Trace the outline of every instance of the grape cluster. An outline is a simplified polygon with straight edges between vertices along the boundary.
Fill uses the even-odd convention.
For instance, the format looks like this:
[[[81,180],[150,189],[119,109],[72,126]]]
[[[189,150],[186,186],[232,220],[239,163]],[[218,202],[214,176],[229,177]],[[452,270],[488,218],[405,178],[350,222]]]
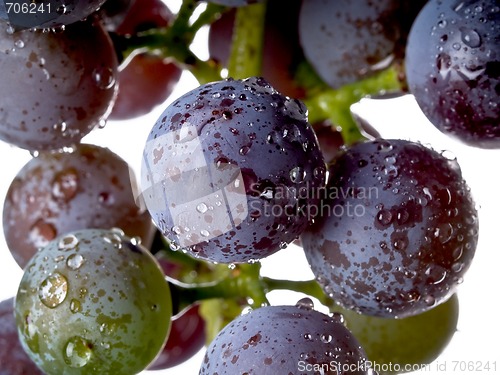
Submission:
[[[0,303],[0,374],[131,374],[177,366],[207,345],[199,374],[373,374],[372,363],[422,364],[432,362],[449,342],[458,324],[457,289],[474,259],[479,236],[479,221],[475,202],[456,159],[421,144],[399,139],[381,139],[375,130],[365,139],[371,125],[350,113],[350,106],[365,96],[413,94],[423,113],[438,129],[476,147],[499,148],[499,1],[292,0],[284,6],[282,0],[184,0],[175,15],[162,0],[100,0],[92,1],[21,1],[14,7],[0,3],[0,139],[33,155],[10,184],[3,207],[3,229],[7,246],[24,273],[15,298]],[[191,72],[200,85],[169,101],[145,140],[133,140],[143,147],[140,189],[129,164],[109,149],[81,142],[91,132],[96,135],[108,120],[130,120],[140,127],[142,118],[168,100],[184,72]],[[315,279],[307,281],[278,280],[262,275],[260,261],[293,243],[300,245]],[[306,293],[307,297],[288,306],[269,306],[268,292],[280,289]],[[200,30],[208,28],[209,59],[201,59],[193,47]],[[318,299],[322,306],[316,309],[310,297]],[[21,14],[32,6],[39,12]]]

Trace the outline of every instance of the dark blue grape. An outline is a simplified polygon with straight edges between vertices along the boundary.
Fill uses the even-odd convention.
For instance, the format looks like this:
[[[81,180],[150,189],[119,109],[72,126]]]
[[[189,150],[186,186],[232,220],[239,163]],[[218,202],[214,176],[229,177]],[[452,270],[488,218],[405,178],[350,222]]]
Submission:
[[[341,316],[330,317],[307,307],[291,306],[269,306],[260,308],[238,318],[223,329],[208,347],[200,371],[200,375],[216,374],[221,375],[248,374],[257,373],[261,375],[296,374],[370,374],[365,353],[355,338],[342,323]]]
[[[299,21],[299,31],[300,41],[306,58],[325,82],[335,88],[356,81],[362,77],[388,66],[399,35],[399,26],[397,20],[397,11],[400,6],[399,1],[389,0],[372,1],[368,0],[355,1],[347,0],[303,0]]]
[[[500,4],[498,0],[478,1],[446,1],[430,0],[415,21],[408,39],[406,69],[410,92],[413,93],[421,109],[432,123],[441,131],[453,136],[470,145],[487,148],[500,148],[500,109],[499,105],[500,85]]]
[[[56,149],[76,144],[106,117],[115,94],[115,77],[117,69],[116,53],[108,35],[99,22],[90,19],[67,27],[64,32],[50,33],[26,30],[14,33],[6,24],[0,21],[0,70],[2,75],[0,87],[0,139],[19,147],[31,150],[41,150]]]
[[[306,109],[301,102],[287,98],[276,91],[262,78],[251,78],[242,81],[228,80],[203,85],[181,97],[166,109],[150,132],[143,158],[142,183],[146,204],[157,226],[175,249],[182,247],[191,254],[208,260],[225,263],[251,261],[270,255],[292,241],[304,230],[310,218],[308,207],[314,201],[309,192],[324,186],[326,168],[313,131],[306,117]]]
[[[319,212],[324,215],[301,236],[303,248],[313,271],[326,293],[343,306],[368,315],[391,317],[402,317],[418,314],[444,301],[451,296],[472,262],[478,239],[478,218],[474,203],[456,160],[449,160],[440,154],[419,144],[401,140],[377,140],[356,145],[339,155],[331,165],[325,200]]]

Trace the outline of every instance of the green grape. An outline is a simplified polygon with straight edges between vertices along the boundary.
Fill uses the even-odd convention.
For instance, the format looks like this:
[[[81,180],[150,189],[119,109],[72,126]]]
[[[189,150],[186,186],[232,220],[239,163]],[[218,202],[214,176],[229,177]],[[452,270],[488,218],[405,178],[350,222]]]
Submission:
[[[458,298],[454,294],[449,300],[424,313],[401,319],[384,318],[362,315],[351,310],[339,309],[344,317],[347,326],[358,340],[366,352],[369,360],[379,375],[400,373],[412,371],[435,360],[449,343],[457,329],[459,310]]]
[[[124,236],[122,231],[89,229],[72,232],[54,240],[36,254],[27,266],[16,297],[15,314],[21,343],[34,362],[48,375],[97,374],[128,375],[139,373],[151,363],[163,347],[168,336],[172,306],[169,287],[155,258],[143,247],[134,240]]]

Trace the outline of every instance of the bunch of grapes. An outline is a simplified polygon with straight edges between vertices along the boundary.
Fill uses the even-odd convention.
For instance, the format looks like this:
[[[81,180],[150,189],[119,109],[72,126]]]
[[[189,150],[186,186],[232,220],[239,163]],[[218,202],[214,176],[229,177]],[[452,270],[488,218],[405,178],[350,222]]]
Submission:
[[[456,159],[448,153],[408,139],[383,138],[374,125],[351,109],[365,98],[414,97],[423,114],[439,131],[472,148],[500,148],[500,47],[500,5],[497,0],[366,1],[320,0],[271,0],[183,0],[175,13],[162,0],[26,1],[0,3],[0,140],[31,153],[30,159],[10,183],[3,205],[3,230],[8,249],[24,273],[15,296],[0,303],[0,375],[41,374],[131,374],[169,368],[186,362],[206,345],[198,374],[362,374],[407,372],[436,360],[451,339],[458,323],[457,288],[473,261],[480,236],[477,204]],[[295,247],[305,257],[303,266],[314,278],[298,282],[292,273],[282,280],[265,275],[263,264],[270,259]],[[140,144],[140,182],[131,166],[115,152],[87,141],[114,127],[121,143]],[[280,304],[270,303],[270,292],[286,289],[305,295]],[[119,119],[148,131],[147,139],[130,139]],[[197,80],[197,87],[187,92],[179,84],[188,73]],[[195,48],[203,35],[209,56],[202,59]],[[143,123],[159,107],[162,111],[155,123]]]

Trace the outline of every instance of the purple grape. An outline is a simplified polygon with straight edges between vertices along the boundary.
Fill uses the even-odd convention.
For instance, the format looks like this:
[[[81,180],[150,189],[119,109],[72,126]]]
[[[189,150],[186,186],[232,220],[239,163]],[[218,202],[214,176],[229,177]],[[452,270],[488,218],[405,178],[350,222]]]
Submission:
[[[48,33],[27,30],[13,33],[6,24],[0,21],[0,68],[2,75],[0,90],[0,139],[25,149],[34,150],[57,149],[77,143],[106,117],[115,94],[115,80],[117,61],[114,48],[108,35],[99,22],[90,19],[67,27],[64,32]]]
[[[3,216],[4,233],[8,247],[18,264],[24,268],[36,251],[58,236],[73,230],[89,228],[100,228],[107,229],[118,227],[124,230],[128,235],[141,237],[147,244],[153,235],[151,218],[148,213],[139,209],[134,198],[135,179],[126,162],[108,149],[92,145],[81,144],[71,152],[42,152],[39,156],[32,159],[19,171],[9,188],[4,205]]]
[[[14,315],[14,297],[0,302],[0,375],[43,375],[43,374],[25,352],[20,342]]]
[[[230,80],[206,84],[184,95],[166,109],[151,131],[144,151],[142,177],[145,201],[156,225],[175,249],[182,247],[192,255],[220,263],[245,262],[263,258],[279,250],[295,239],[305,228],[310,218],[308,207],[313,201],[309,192],[324,186],[326,168],[314,133],[306,117],[306,109],[302,103],[279,94],[263,78],[250,78],[242,81]]]
[[[221,331],[208,347],[200,371],[200,375],[216,374],[220,375],[249,374],[257,373],[261,375],[292,374],[370,374],[365,353],[355,338],[342,323],[339,316],[330,317],[308,307],[288,306],[266,306],[239,317]]]
[[[439,130],[473,146],[487,148],[500,148],[500,109],[499,105],[500,85],[500,5],[498,0],[452,2],[446,1],[430,0],[416,19],[410,33],[407,46],[406,72],[410,91],[426,116]]]
[[[475,252],[478,238],[478,218],[474,203],[456,160],[449,160],[440,154],[419,144],[401,140],[377,140],[355,145],[338,156],[331,165],[325,200],[320,209],[322,216],[301,237],[304,250],[312,270],[327,294],[344,307],[353,309],[364,314],[386,317],[405,317],[423,312],[449,298],[469,267]]]
[[[363,77],[388,66],[399,35],[399,28],[397,20],[397,13],[400,6],[399,1],[389,0],[372,1],[368,0],[355,1],[347,0],[303,0],[299,21],[299,31],[300,41],[306,58],[323,80],[332,87],[336,88],[345,84],[354,82]]]

